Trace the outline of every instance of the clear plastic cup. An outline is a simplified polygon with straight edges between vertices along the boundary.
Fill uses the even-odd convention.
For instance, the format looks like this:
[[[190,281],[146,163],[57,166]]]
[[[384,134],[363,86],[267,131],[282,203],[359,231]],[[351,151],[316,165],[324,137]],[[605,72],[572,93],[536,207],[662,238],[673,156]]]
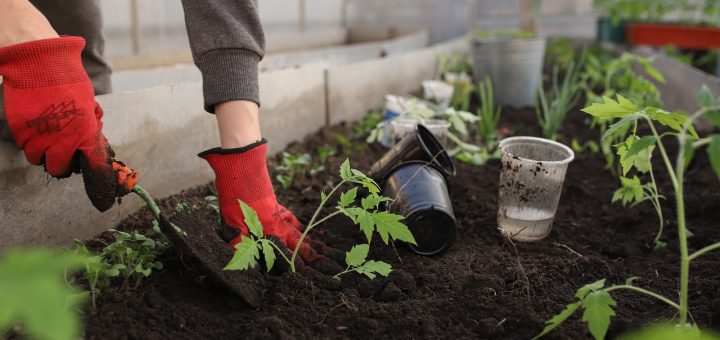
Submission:
[[[429,101],[437,103],[440,107],[445,108],[449,107],[451,101],[453,96],[454,91],[454,87],[446,82],[435,80],[426,80],[422,82],[423,92],[423,98]]]
[[[555,141],[534,137],[510,137],[502,140],[499,145],[502,152],[497,221],[499,230],[513,240],[525,242],[539,241],[548,236],[551,230],[561,193],[568,165],[574,158],[574,152],[568,147]]]
[[[416,130],[417,125],[420,124],[424,125],[444,146],[447,144],[447,135],[450,123],[446,121],[437,119],[401,118],[397,118],[391,121],[392,131],[395,141],[398,141],[406,135],[411,133]]]

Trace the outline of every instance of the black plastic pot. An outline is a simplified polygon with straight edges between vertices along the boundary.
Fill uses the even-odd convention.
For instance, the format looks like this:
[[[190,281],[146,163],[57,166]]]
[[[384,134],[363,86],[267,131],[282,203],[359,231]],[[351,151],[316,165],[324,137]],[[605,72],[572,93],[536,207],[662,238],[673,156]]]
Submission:
[[[393,168],[385,182],[383,195],[395,199],[388,207],[388,211],[405,216],[404,222],[412,232],[418,246],[410,245],[411,249],[418,254],[430,256],[440,254],[451,246],[456,236],[456,222],[447,187],[447,182],[437,167],[424,161],[410,161]]]
[[[434,164],[445,176],[454,176],[456,171],[452,160],[445,150],[442,144],[427,128],[422,125],[418,125],[415,132],[407,135],[403,138],[377,161],[371,168],[368,175],[370,177],[382,186],[382,182],[386,179],[392,169],[404,162],[411,161],[421,161]]]

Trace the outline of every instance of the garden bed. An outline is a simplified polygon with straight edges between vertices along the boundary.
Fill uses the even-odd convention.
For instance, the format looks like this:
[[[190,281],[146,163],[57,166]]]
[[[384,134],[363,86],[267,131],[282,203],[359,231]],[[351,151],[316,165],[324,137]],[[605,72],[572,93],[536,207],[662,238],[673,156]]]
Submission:
[[[605,277],[609,283],[623,283],[630,276],[640,277],[635,284],[672,298],[678,296],[679,259],[674,215],[667,216],[666,248],[654,252],[651,245],[658,222],[654,211],[648,203],[630,209],[609,202],[619,182],[604,166],[602,155],[583,152],[570,165],[551,236],[539,243],[510,243],[496,229],[499,164],[498,160],[479,167],[456,162],[458,175],[449,179],[449,189],[458,223],[458,238],[446,254],[433,258],[417,256],[398,242],[396,249],[374,242],[369,258],[386,261],[395,268],[389,277],[372,280],[349,273],[339,282],[312,269],[304,273],[264,276],[266,287],[260,307],[252,308],[208,280],[171,249],[161,258],[166,268],[151,275],[136,291],[113,291],[100,299],[97,311],[86,311],[86,335],[87,339],[126,338],[300,338],[377,337],[416,338],[441,337],[527,339],[541,332],[545,321],[566,307],[579,287]],[[704,153],[698,153],[686,178],[686,199],[688,227],[694,234],[690,243],[695,250],[720,239],[720,187]],[[710,253],[692,263],[689,304],[693,320],[703,328],[720,330],[720,253]],[[327,170],[312,178],[297,180],[290,189],[277,188],[279,200],[306,223],[320,200],[320,191],[329,183],[338,181],[337,170],[345,157],[341,152],[328,160]],[[617,292],[617,314],[610,327],[609,338],[646,324],[672,318],[674,311],[663,303],[631,292]],[[360,230],[344,217],[330,220],[313,231],[310,236],[344,252],[364,238]],[[169,213],[178,201],[187,201],[203,224],[214,225],[218,217],[204,197],[213,194],[211,184],[178,194],[161,203]],[[533,109],[504,109],[501,124],[515,135],[540,135]],[[352,128],[342,125],[322,130],[289,147],[287,151],[315,153],[319,146],[336,144],[335,133],[352,135]],[[576,110],[569,113],[560,135],[595,141],[598,136],[584,124],[588,115]],[[352,167],[365,171],[386,151],[381,146],[363,144],[349,156]],[[578,313],[546,338],[582,339],[591,337]],[[120,223],[120,230],[143,230],[151,227],[151,214],[144,210]],[[667,178],[659,176],[661,194],[671,195]],[[674,211],[672,196],[663,202],[668,213]],[[570,144],[570,137],[559,141]],[[102,242],[102,237],[89,243]]]

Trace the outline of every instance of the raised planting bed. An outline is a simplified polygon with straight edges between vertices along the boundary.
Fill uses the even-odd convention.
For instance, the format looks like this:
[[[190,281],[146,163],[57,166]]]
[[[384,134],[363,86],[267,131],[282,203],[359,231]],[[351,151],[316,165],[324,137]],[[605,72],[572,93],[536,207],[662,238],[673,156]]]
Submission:
[[[633,284],[673,298],[678,295],[679,259],[673,200],[672,196],[661,202],[668,213],[665,237],[667,248],[652,251],[652,241],[657,229],[657,216],[648,203],[630,209],[609,202],[620,183],[605,169],[602,155],[579,151],[569,167],[554,226],[548,238],[536,243],[511,243],[496,230],[499,160],[479,167],[457,162],[457,176],[449,178],[449,190],[458,225],[456,243],[445,253],[436,257],[420,257],[400,243],[390,248],[374,240],[369,257],[391,263],[394,269],[389,277],[371,280],[351,272],[338,281],[313,269],[297,274],[258,274],[264,286],[259,306],[251,308],[236,297],[216,285],[170,248],[161,258],[165,268],[152,274],[135,290],[113,290],[99,299],[97,310],[86,309],[86,339],[207,338],[335,338],[349,337],[528,339],[540,333],[546,321],[566,307],[579,287],[606,277],[608,284],[622,284],[629,277],[639,277]],[[685,184],[688,227],[692,232],[691,251],[720,239],[720,186],[704,153],[698,153],[688,171]],[[386,151],[377,144],[367,145],[358,137],[354,146],[329,157],[323,172],[295,180],[287,190],[277,185],[278,198],[303,222],[307,222],[320,200],[320,191],[338,180],[337,171],[348,150],[352,167],[365,171]],[[689,303],[692,318],[701,328],[720,330],[720,253],[709,253],[692,262]],[[661,302],[629,291],[616,291],[617,308],[608,334],[609,338],[653,322],[672,319],[675,311]],[[169,215],[179,201],[187,202],[193,215],[193,228],[216,226],[219,217],[205,197],[213,194],[211,184],[178,194],[160,203]],[[332,219],[315,229],[310,236],[344,252],[364,238],[360,230],[344,217]],[[342,125],[324,129],[288,147],[288,152],[317,154],[317,149],[325,145],[338,146],[335,134],[352,135],[354,128]],[[540,135],[533,109],[504,109],[500,126],[516,135]],[[595,140],[599,137],[585,125],[588,115],[573,109],[560,130],[560,141],[569,145],[572,136],[582,141]],[[580,319],[581,313],[577,313],[546,338],[579,339],[591,338],[586,326]],[[144,230],[151,227],[151,213],[145,209],[121,222],[120,230]],[[657,177],[661,192],[667,196],[673,193],[663,172]],[[106,238],[100,237],[87,243],[98,246]]]

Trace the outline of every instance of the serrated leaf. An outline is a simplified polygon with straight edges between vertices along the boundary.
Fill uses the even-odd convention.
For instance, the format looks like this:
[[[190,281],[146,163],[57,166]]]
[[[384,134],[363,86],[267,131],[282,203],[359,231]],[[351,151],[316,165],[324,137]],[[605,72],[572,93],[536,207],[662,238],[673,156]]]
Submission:
[[[328,200],[327,199],[327,194],[323,191],[321,191],[320,196],[321,196],[321,200],[324,201]]]
[[[602,279],[595,282],[586,285],[578,289],[575,295],[578,299],[582,300],[589,292],[594,291],[595,291],[604,287],[605,283],[605,279]]]
[[[346,253],[346,265],[353,267],[357,267],[363,264],[366,260],[367,256],[369,252],[369,244],[362,244],[354,246],[351,250]]]
[[[621,335],[618,339],[621,340],[716,340],[720,339],[720,334],[717,333],[710,330],[700,330],[696,325],[684,327],[680,325],[655,325],[645,329]]]
[[[417,245],[416,241],[407,226],[400,222],[405,217],[385,211],[382,212],[373,213],[372,216],[375,222],[377,230],[385,244],[389,244],[388,235],[394,239]]]
[[[608,97],[603,97],[603,103],[594,103],[591,105],[582,109],[582,111],[594,116],[606,119],[611,118],[622,118],[639,111],[639,108],[634,104],[622,96],[617,94],[617,102]]]
[[[353,188],[343,193],[341,193],[340,198],[338,204],[342,207],[346,207],[354,202],[357,195],[357,188]]]
[[[712,168],[718,178],[720,179],[720,135],[716,134],[710,136],[711,140],[707,147],[707,151]]]
[[[341,164],[340,171],[340,177],[344,180],[349,180],[353,177],[350,166],[349,161],[349,159],[347,159]]]
[[[372,210],[377,209],[378,205],[382,202],[391,201],[393,200],[387,197],[375,195],[370,195],[368,196],[367,196],[361,200],[361,205],[363,209],[368,210]]]
[[[244,221],[248,228],[251,234],[258,238],[263,238],[263,227],[261,223],[255,210],[248,205],[244,201],[238,200],[239,204],[240,204],[244,219]]]
[[[654,136],[643,136],[638,140],[634,142],[625,155],[625,157],[629,157],[637,155],[639,152],[644,150],[652,146],[654,146],[658,139]]]
[[[259,250],[255,240],[243,235],[241,237],[241,242],[236,245],[233,257],[223,270],[245,270],[255,267],[259,258]]]
[[[262,247],[262,251],[264,258],[267,272],[270,272],[274,265],[276,259],[276,255],[273,246],[269,243],[273,241],[265,239],[259,241]]]
[[[392,270],[392,266],[390,264],[380,261],[368,260],[370,261],[365,262],[362,266],[355,268],[358,273],[366,275],[368,278],[373,279],[376,277],[376,273],[382,276],[387,277]]]
[[[680,133],[683,130],[684,126],[689,119],[689,116],[683,113],[677,112],[670,112],[658,109],[656,112],[649,113],[650,118],[665,126],[670,128]],[[691,123],[688,127],[688,131],[693,138],[697,139],[698,135]]]
[[[568,304],[564,310],[557,314],[547,321],[546,320],[546,325],[542,332],[533,338],[533,340],[538,339],[547,334],[557,327],[574,313],[580,306],[582,302],[576,302],[574,303]]]
[[[640,118],[640,116],[636,114],[631,115],[627,116],[609,126],[608,130],[602,135],[602,140],[608,140],[606,139],[617,137],[616,133],[620,135],[621,131],[624,136],[625,132],[633,122]]]
[[[584,310],[582,320],[588,323],[589,330],[596,340],[600,340],[604,339],[610,324],[611,317],[616,315],[615,314],[613,307],[617,305],[616,301],[605,291],[600,290],[591,292],[586,295],[582,302],[582,306]]]

